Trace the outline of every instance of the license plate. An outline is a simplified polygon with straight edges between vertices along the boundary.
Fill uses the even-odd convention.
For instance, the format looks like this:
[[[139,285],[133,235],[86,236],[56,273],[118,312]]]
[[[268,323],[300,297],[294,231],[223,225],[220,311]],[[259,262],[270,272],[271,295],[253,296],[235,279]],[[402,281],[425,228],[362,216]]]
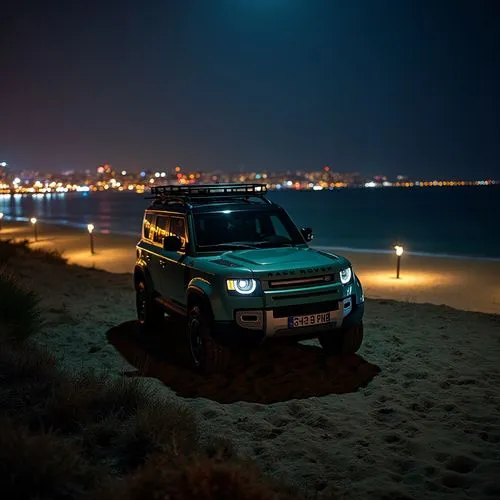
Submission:
[[[322,313],[308,315],[294,316],[288,317],[288,328],[295,328],[309,326],[319,325],[328,323],[332,322],[330,312]]]

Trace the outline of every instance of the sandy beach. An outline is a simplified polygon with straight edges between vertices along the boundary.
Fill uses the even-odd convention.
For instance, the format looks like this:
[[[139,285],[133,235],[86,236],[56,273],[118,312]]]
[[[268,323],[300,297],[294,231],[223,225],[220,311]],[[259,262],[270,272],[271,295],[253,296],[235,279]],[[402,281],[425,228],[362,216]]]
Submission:
[[[407,302],[441,304],[463,310],[500,314],[500,260],[482,260],[440,257],[427,257],[403,254],[400,279],[396,279],[396,259],[394,255],[377,253],[349,252],[328,248],[329,251],[336,251],[350,259],[356,272],[362,281],[366,296],[370,298],[399,300]],[[131,273],[135,262],[135,245],[139,237],[100,233],[97,227],[95,233],[95,255],[90,255],[89,235],[85,229],[79,230],[62,226],[39,224],[39,241],[35,243],[32,228],[29,223],[4,222],[0,238],[29,239],[34,248],[56,249],[62,252],[69,262],[88,267],[94,267],[116,273]]]
[[[130,273],[135,259],[134,238],[96,234],[96,256],[90,256],[86,231],[41,225],[39,246],[61,249],[74,267],[54,263],[13,260],[9,265],[17,275],[42,296],[47,325],[35,340],[55,354],[65,368],[101,371],[112,376],[143,377],[167,399],[181,401],[196,412],[203,434],[232,438],[239,454],[256,459],[263,471],[326,496],[331,489],[346,498],[437,499],[495,499],[500,497],[500,299],[500,262],[407,256],[403,263],[401,280],[394,280],[394,259],[387,255],[348,254],[364,284],[366,294],[365,341],[358,355],[345,359],[325,358],[316,341],[286,345],[269,345],[245,355],[239,354],[227,374],[201,378],[187,366],[182,324],[168,323],[154,335],[141,337],[135,322],[134,297]],[[4,223],[0,238],[32,238],[31,228],[25,224]]]

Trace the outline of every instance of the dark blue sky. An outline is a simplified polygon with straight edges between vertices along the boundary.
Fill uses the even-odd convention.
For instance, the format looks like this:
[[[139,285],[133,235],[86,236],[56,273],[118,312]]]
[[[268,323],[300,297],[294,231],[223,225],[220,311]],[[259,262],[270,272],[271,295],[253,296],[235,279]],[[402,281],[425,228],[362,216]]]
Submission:
[[[16,168],[55,170],[92,168],[106,160],[118,169],[171,168],[178,162],[190,169],[257,170],[316,169],[328,164],[337,170],[354,170],[366,173],[406,174],[419,177],[500,178],[500,28],[500,9],[496,0],[240,0],[90,1],[74,2],[49,1],[43,2],[13,2],[0,8],[0,157]]]

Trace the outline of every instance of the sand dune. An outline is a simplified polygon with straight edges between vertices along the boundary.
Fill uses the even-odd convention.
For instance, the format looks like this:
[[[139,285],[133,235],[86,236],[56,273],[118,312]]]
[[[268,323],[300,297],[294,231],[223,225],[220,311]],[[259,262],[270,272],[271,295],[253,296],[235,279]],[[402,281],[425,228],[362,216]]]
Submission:
[[[144,337],[134,320],[134,299],[131,276],[56,264],[12,261],[13,269],[43,296],[48,324],[36,339],[55,353],[66,368],[99,370],[114,376],[143,376],[168,399],[182,401],[198,414],[203,434],[232,438],[240,454],[255,458],[265,472],[324,493],[331,487],[350,498],[415,498],[492,499],[500,496],[500,316],[455,310],[450,307],[375,299],[366,301],[366,339],[359,355],[345,360],[325,359],[314,341],[301,345],[270,346],[237,359],[232,374],[201,378],[187,368],[181,326],[171,323],[155,334]]]

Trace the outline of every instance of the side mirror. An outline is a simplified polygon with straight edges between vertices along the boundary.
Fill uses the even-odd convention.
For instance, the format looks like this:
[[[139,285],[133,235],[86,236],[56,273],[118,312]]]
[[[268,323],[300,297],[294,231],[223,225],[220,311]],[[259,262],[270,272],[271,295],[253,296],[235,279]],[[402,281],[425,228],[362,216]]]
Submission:
[[[301,233],[304,238],[306,242],[308,242],[312,241],[314,237],[312,229],[308,227],[304,228],[301,228]]]
[[[179,251],[182,247],[182,243],[181,239],[177,236],[168,236],[164,238],[163,243],[163,249],[166,251],[170,251],[175,252]]]

